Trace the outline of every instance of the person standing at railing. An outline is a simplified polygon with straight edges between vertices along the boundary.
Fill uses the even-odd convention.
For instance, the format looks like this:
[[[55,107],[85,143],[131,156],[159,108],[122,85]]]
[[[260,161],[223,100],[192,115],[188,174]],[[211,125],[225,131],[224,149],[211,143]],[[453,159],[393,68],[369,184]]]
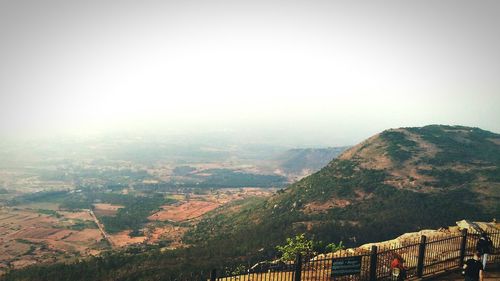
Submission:
[[[406,279],[407,272],[407,268],[404,265],[404,259],[400,256],[396,254],[396,255],[392,262],[391,263],[391,281],[401,281]]]
[[[489,253],[491,253],[492,243],[492,241],[485,232],[482,232],[480,239],[477,242],[476,247],[477,253],[478,251],[481,256],[482,263],[483,267],[483,270],[485,270],[488,256]]]
[[[480,254],[481,253],[477,252],[474,254],[474,258],[467,260],[464,265],[463,268],[464,269],[462,273],[465,277],[465,281],[483,281],[483,266],[481,262],[480,261]]]

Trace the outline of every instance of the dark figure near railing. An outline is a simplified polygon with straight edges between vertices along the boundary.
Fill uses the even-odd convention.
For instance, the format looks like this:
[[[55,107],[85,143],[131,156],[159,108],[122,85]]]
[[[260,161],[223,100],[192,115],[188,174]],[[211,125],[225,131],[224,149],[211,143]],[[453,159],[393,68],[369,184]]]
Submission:
[[[480,261],[480,254],[481,253],[477,252],[474,254],[474,258],[472,258],[466,261],[463,267],[463,272],[462,272],[465,278],[465,281],[483,281],[483,266],[481,262]]]
[[[392,262],[391,263],[391,281],[402,281],[406,279],[407,275],[407,269],[404,265],[404,259],[400,256],[396,256]]]
[[[222,270],[212,269],[209,279],[205,274],[195,278],[190,278],[171,276],[170,280],[185,281],[201,280],[220,281],[234,280],[245,281],[322,281],[343,280],[376,281],[423,280],[451,271],[464,268],[463,274],[467,273],[467,281],[482,281],[483,267],[480,254],[477,252],[475,259],[469,259],[476,251],[477,242],[481,236],[479,232],[473,231],[469,232],[464,228],[460,233],[454,232],[440,234],[432,236],[421,235],[420,239],[404,241],[404,245],[396,248],[391,245],[371,245],[371,251],[361,247],[349,252],[345,250],[330,254],[325,254],[304,261],[299,253],[293,261],[284,262],[280,260],[259,262],[245,272],[241,270],[229,270],[227,266]],[[486,233],[493,243],[488,257],[490,264],[497,264],[500,260],[500,231],[496,230]],[[484,279],[488,279],[489,275],[485,273]],[[340,267],[341,263],[344,268]]]
[[[484,232],[483,231],[480,238],[477,242],[476,247],[477,253],[478,251],[481,256],[482,264],[483,266],[483,270],[486,270],[486,266],[488,255],[489,254],[491,253],[493,244],[492,241],[488,235]]]

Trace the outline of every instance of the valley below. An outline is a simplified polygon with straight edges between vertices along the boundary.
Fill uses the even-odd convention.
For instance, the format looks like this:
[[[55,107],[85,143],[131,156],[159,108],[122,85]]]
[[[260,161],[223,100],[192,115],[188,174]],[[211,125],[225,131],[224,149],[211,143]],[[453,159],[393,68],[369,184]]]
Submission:
[[[344,245],[351,248],[376,241],[383,241],[406,233],[449,226],[460,220],[490,221],[500,216],[499,194],[500,135],[477,128],[454,126],[431,125],[425,127],[392,129],[381,132],[350,148],[300,149],[253,148],[252,153],[244,148],[190,150],[183,159],[177,150],[170,151],[164,146],[152,144],[137,150],[121,144],[112,149],[93,145],[90,152],[79,146],[80,151],[57,153],[36,162],[37,156],[1,162],[0,195],[0,250],[0,273],[8,280],[153,280],[224,266],[227,271],[247,269],[253,264],[263,261],[273,261],[281,258],[277,247],[292,237],[302,234],[315,243],[315,251],[324,253],[330,245]]]
[[[320,168],[314,158],[321,157],[327,162],[332,153],[337,154],[343,149],[304,150],[268,149],[269,155],[262,156],[262,152],[250,154],[246,149],[200,148],[190,147],[169,153],[163,145],[138,143],[134,146],[129,144],[134,140],[121,140],[112,146],[107,142],[98,142],[56,145],[44,143],[36,143],[37,149],[25,145],[11,144],[0,150],[0,203],[0,274],[35,264],[72,263],[109,252],[134,249],[141,252],[150,249],[165,251],[191,246],[182,239],[188,231],[192,231],[205,215],[217,209],[252,198],[267,198],[295,179]],[[127,150],[122,150],[124,145],[131,145]],[[294,168],[290,169],[290,160],[294,162]]]
[[[107,203],[93,203],[89,209],[72,208],[62,207],[60,203],[52,201],[35,200],[29,203],[12,206],[3,206],[0,210],[0,250],[0,272],[13,269],[18,269],[29,265],[59,262],[74,262],[86,257],[99,255],[104,252],[131,246],[154,247],[164,250],[169,250],[188,246],[183,243],[182,238],[185,233],[195,227],[203,215],[217,208],[238,200],[243,200],[250,197],[267,197],[275,193],[275,188],[236,188],[214,189],[202,194],[196,194],[187,192],[165,193],[167,203],[148,213],[148,217],[142,218],[142,223],[135,229],[124,226],[118,230],[107,231],[107,221],[113,220],[121,209],[127,208],[123,205]],[[63,196],[71,197],[74,193],[69,192]]]

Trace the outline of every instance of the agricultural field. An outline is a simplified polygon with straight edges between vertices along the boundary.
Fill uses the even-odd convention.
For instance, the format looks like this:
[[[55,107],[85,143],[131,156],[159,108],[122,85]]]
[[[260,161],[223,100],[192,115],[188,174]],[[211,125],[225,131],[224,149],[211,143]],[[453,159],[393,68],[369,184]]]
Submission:
[[[140,193],[131,193],[127,194],[108,192],[92,192],[87,190],[79,192],[40,193],[35,196],[22,197],[13,204],[0,207],[0,274],[6,270],[24,267],[32,264],[74,260],[92,255],[97,255],[105,250],[118,249],[136,244],[145,245],[158,245],[166,250],[184,247],[182,239],[185,233],[196,225],[206,213],[231,202],[251,197],[270,196],[275,189],[259,188],[225,188],[210,190],[203,192],[189,192],[157,193],[145,195]]]
[[[259,166],[235,159],[228,161],[170,161],[165,158],[143,159],[130,158],[128,152],[118,157],[114,154],[96,158],[94,150],[90,154],[78,152],[73,159],[65,153],[60,155],[34,152],[32,156],[14,157],[8,161],[3,158],[0,164],[0,275],[5,271],[40,263],[51,263],[61,261],[72,261],[109,250],[118,250],[135,245],[139,248],[159,247],[165,250],[180,248],[186,246],[183,240],[184,234],[195,227],[204,215],[228,203],[250,197],[268,196],[288,182],[287,178],[273,173],[266,165]],[[13,150],[18,154],[26,150]]]
[[[180,143],[169,139],[145,139],[127,136],[100,139],[44,141],[2,143],[0,150],[0,276],[8,271],[39,263],[71,262],[95,255],[118,252],[144,252],[154,248],[161,251],[168,251],[193,245],[186,235],[196,228],[205,216],[228,204],[249,198],[269,196],[290,183],[295,176],[281,168],[281,159],[275,159],[277,154],[286,153],[288,146],[278,147],[274,145],[243,146],[218,142],[207,144],[205,136],[200,143]],[[294,158],[294,163],[302,161]]]
[[[199,218],[203,215],[223,205],[237,200],[241,200],[250,197],[264,197],[272,195],[275,189],[251,188],[228,188],[224,189],[219,189],[209,193],[203,194],[189,194],[183,195],[184,199],[180,199],[178,195],[172,195],[180,200],[174,204],[166,205],[162,206],[160,211],[153,214],[149,217],[149,220],[179,222],[184,222],[193,220]]]
[[[96,216],[110,216],[112,217],[116,215],[119,209],[124,208],[124,206],[120,205],[115,205],[107,203],[96,203],[92,205],[94,206],[93,210]]]
[[[215,202],[203,201],[190,200],[174,205],[170,205],[162,206],[162,210],[153,214],[148,218],[151,220],[165,221],[169,221],[178,222],[185,221],[197,218],[210,211],[215,209],[221,205]]]
[[[56,211],[49,209],[36,209],[32,206],[2,207],[0,211],[0,253],[0,273],[10,268],[18,268],[37,263],[50,262],[58,260],[72,260],[79,257],[99,254],[104,249],[108,248],[107,243],[103,243],[101,234],[87,211],[69,212]],[[47,206],[46,203],[39,206]]]

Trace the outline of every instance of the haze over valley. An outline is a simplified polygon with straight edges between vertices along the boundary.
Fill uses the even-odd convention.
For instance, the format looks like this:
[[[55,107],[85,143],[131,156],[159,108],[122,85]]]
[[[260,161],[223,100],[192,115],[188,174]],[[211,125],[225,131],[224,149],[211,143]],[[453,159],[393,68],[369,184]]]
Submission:
[[[110,250],[139,243],[146,245],[160,245],[167,250],[186,246],[182,239],[183,235],[195,225],[204,214],[232,202],[254,197],[267,197],[295,180],[318,170],[347,148],[300,149],[268,144],[250,144],[240,145],[217,139],[210,140],[208,136],[198,143],[193,139],[188,143],[166,137],[127,137],[122,136],[98,139],[45,141],[28,141],[21,143],[5,143],[0,153],[2,157],[0,165],[0,195],[2,230],[0,245],[5,251],[0,256],[2,270],[21,268],[30,264],[63,261],[74,261],[79,257],[86,257]]]
[[[177,276],[220,269],[224,275],[247,274],[258,269],[264,274],[270,270],[265,265],[281,266],[286,274],[302,270],[297,254],[307,262],[335,252],[352,254],[359,248],[366,264],[368,244],[431,228],[451,234],[451,224],[471,225],[471,220],[497,230],[498,224],[488,223],[500,218],[500,45],[500,2],[492,0],[396,1],[255,0],[117,1],[0,0],[0,281],[130,281],[181,280]],[[385,268],[385,255],[371,268]],[[307,246],[307,251],[288,245],[301,242]]]

